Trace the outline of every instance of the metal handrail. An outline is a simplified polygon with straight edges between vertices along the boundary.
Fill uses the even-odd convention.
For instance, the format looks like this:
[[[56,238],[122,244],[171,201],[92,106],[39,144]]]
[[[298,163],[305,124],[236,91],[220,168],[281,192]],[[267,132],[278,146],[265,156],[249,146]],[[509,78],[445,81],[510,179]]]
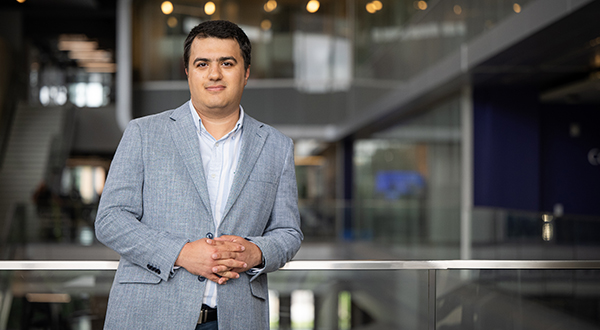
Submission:
[[[463,269],[467,270],[488,269],[555,269],[600,269],[600,260],[426,260],[422,261],[412,260],[408,261],[394,260],[303,260],[288,262],[281,270],[288,271],[333,270],[454,270]],[[26,260],[18,261],[13,260],[9,261],[0,261],[0,271],[25,270],[117,270],[119,261],[34,261]]]

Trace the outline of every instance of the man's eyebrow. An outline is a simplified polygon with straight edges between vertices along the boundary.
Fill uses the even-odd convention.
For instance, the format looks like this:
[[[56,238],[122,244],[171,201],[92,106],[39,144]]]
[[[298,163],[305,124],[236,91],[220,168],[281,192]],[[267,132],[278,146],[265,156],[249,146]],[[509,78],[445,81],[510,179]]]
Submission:
[[[209,59],[205,58],[195,58],[193,62],[194,64],[198,62],[209,62]]]
[[[236,63],[237,63],[237,59],[235,57],[231,56],[225,56],[227,57],[223,57],[219,58],[219,62],[224,62],[230,60]]]
[[[224,62],[230,60],[236,63],[237,64],[238,62],[236,58],[232,56],[224,56],[226,57],[221,57],[217,60],[220,62]],[[207,58],[195,58],[193,62],[194,64],[198,62],[211,62],[211,60]]]

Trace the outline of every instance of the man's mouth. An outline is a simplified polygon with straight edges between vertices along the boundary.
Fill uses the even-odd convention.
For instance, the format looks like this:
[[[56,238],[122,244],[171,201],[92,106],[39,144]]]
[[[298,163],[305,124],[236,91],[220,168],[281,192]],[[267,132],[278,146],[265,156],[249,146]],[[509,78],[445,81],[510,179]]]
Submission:
[[[204,88],[208,91],[221,91],[225,89],[225,86],[221,85],[216,85],[212,86],[207,86]]]

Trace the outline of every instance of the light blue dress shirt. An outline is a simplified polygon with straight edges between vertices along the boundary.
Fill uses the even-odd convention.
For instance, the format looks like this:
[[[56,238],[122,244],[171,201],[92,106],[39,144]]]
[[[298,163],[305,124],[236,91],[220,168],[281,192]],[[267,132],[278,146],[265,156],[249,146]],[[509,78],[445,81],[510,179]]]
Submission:
[[[242,141],[242,133],[244,114],[243,109],[240,104],[240,116],[234,128],[228,133],[217,141],[205,128],[190,99],[189,103],[190,108],[196,127],[197,135],[199,139],[200,151],[209,194],[214,223],[217,231],[221,222],[230,190],[238,163]],[[208,280],[205,292],[203,302],[209,306],[215,307],[217,303],[216,299],[217,295],[217,284]],[[215,237],[221,234],[214,233]]]

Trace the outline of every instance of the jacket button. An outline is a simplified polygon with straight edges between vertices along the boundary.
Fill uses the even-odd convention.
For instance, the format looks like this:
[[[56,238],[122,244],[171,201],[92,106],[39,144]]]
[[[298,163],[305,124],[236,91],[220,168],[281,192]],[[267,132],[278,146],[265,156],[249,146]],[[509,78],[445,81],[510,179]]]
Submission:
[[[206,278],[202,276],[198,276],[198,280],[201,282],[203,282],[207,279]]]
[[[213,233],[210,232],[206,234],[206,237],[209,239],[213,239],[214,236]]]
[[[156,269],[155,272],[160,275],[161,273],[160,269]]]
[[[147,268],[150,270],[153,270],[153,267],[149,264],[147,264]]]

